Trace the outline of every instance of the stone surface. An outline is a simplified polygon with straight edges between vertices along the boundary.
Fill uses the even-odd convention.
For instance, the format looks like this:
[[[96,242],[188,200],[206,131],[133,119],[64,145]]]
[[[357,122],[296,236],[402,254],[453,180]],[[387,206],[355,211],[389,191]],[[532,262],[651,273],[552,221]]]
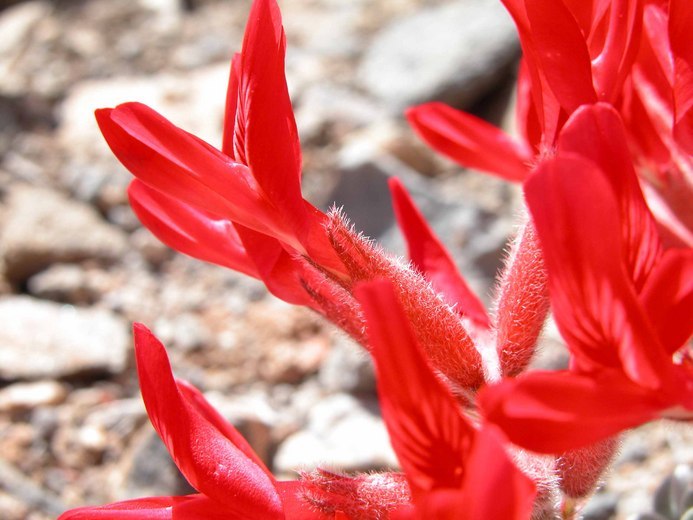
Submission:
[[[88,374],[119,373],[124,369],[130,345],[128,330],[124,321],[110,312],[94,309],[81,309],[67,305],[59,305],[22,296],[7,296],[0,299],[0,380],[53,378]]]
[[[130,451],[125,456],[122,461],[124,468],[124,482],[115,490],[114,494],[118,500],[125,500],[145,496],[178,495],[193,493],[194,490],[180,473],[165,446],[150,424],[146,424],[141,430],[133,441]]]
[[[389,439],[382,420],[359,401],[345,394],[334,394],[319,402],[311,411],[308,418],[307,428],[289,437],[280,446],[274,460],[275,470],[280,474],[290,474],[299,469],[312,469],[319,466],[344,470],[363,471],[374,470],[397,466],[397,460],[389,443]]]
[[[354,394],[374,394],[376,385],[373,363],[371,358],[364,348],[354,342],[348,337],[339,335],[336,339],[332,348],[321,366],[319,373],[319,380],[326,390],[333,392],[342,392]]]
[[[56,405],[60,403],[64,400],[67,393],[65,386],[58,382],[50,380],[27,383],[16,383],[0,389],[0,413],[5,412],[12,412],[30,410],[42,406]]]
[[[7,197],[7,215],[0,240],[0,253],[4,260],[6,278],[12,282],[19,283],[52,264],[62,262],[76,262],[89,259],[106,262],[111,262],[123,255],[127,246],[126,238],[122,231],[104,222],[93,208],[66,198],[54,192],[28,186],[15,186]]]
[[[467,106],[502,77],[519,54],[515,27],[501,3],[494,0],[467,0],[463,2],[452,2],[417,12],[408,17],[393,22],[378,34],[367,51],[358,70],[358,76],[364,88],[397,113],[414,104],[437,99],[461,106]]]

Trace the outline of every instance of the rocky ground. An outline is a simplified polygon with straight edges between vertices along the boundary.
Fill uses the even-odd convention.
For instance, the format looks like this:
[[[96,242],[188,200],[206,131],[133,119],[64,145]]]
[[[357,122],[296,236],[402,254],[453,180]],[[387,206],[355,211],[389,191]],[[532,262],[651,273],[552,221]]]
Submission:
[[[172,253],[140,226],[126,203],[127,172],[114,160],[98,132],[92,110],[135,99],[151,105],[179,125],[213,143],[219,143],[229,58],[239,47],[250,0],[35,0],[0,4],[0,519],[51,519],[67,508],[147,495],[178,494],[189,491],[148,422],[138,393],[129,328],[132,321],[147,323],[168,347],[176,374],[198,385],[247,438],[278,475],[291,476],[295,470],[321,464],[349,470],[371,470],[397,465],[377,410],[371,365],[357,346],[316,316],[273,299],[252,279]],[[518,48],[512,24],[495,0],[282,0],[288,42],[287,73],[304,150],[304,187],[309,199],[319,206],[342,205],[357,227],[400,254],[403,245],[395,229],[385,183],[390,175],[402,177],[451,249],[474,288],[488,300],[505,244],[521,206],[518,188],[474,172],[466,172],[429,152],[413,135],[402,118],[403,108],[421,101],[441,99],[508,126]],[[621,519],[651,510],[654,490],[678,465],[676,486],[689,480],[693,454],[691,428],[656,423],[630,434],[605,485],[587,507],[587,519]],[[540,366],[560,366],[565,360],[556,334],[549,332]],[[670,486],[659,494],[680,492]]]

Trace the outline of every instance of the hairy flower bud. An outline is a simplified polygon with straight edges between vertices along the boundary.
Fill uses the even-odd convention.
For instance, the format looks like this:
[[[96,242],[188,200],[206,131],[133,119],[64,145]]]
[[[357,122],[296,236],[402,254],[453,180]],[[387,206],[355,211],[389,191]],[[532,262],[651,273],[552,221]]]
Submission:
[[[460,389],[477,388],[482,384],[483,378],[481,357],[458,314],[445,302],[420,273],[385,253],[366,238],[356,232],[338,211],[332,211],[329,216],[327,227],[330,241],[340,259],[347,268],[353,284],[383,278],[390,280],[395,288],[399,300],[419,343],[426,353],[432,365]]]
[[[498,284],[495,318],[496,336],[496,347],[500,361],[502,376],[513,377],[525,370],[533,355],[550,307],[547,284],[547,276],[537,235],[532,223],[528,219],[522,226],[511,246],[506,265]]]

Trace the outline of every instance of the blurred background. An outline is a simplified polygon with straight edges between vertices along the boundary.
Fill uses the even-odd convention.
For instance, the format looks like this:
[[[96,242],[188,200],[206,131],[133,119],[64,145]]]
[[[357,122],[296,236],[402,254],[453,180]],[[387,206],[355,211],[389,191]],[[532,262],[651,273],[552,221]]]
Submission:
[[[191,492],[148,422],[137,387],[130,332],[133,320],[148,324],[168,347],[175,373],[200,387],[278,475],[291,479],[297,469],[317,466],[364,471],[397,466],[378,412],[373,373],[367,356],[343,334],[307,310],[289,306],[270,296],[258,281],[171,252],[141,227],[128,206],[125,192],[130,176],[111,155],[96,126],[92,110],[134,100],[149,104],[175,123],[219,147],[229,59],[239,48],[250,0],[0,0],[0,519],[52,519],[67,508],[150,495],[182,494]],[[404,252],[393,218],[386,183],[389,176],[400,176],[454,254],[464,274],[487,303],[492,297],[493,280],[521,209],[519,188],[475,172],[467,172],[430,152],[411,132],[402,115],[408,105],[439,99],[512,129],[512,99],[519,49],[513,25],[497,0],[282,0],[281,4],[288,40],[287,75],[304,151],[304,193],[317,206],[342,205],[357,227],[395,253]],[[630,434],[605,485],[586,507],[587,519],[621,519],[651,510],[654,491],[668,475],[670,484],[659,489],[660,502],[686,485],[693,456],[692,432],[670,424],[656,424]],[[535,367],[562,368],[568,360],[555,329],[548,327]]]

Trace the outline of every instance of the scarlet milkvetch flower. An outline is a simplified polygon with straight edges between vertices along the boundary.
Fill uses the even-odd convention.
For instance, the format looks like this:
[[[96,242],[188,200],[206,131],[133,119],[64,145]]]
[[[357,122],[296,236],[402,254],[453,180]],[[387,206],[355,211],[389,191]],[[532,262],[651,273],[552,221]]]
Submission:
[[[456,311],[441,303],[439,295],[419,272],[388,256],[355,232],[338,210],[325,215],[302,198],[300,186],[301,163],[299,142],[284,75],[285,40],[279,10],[274,0],[258,0],[253,3],[241,53],[233,58],[228,89],[222,150],[218,150],[176,126],[143,104],[129,103],[96,112],[98,124],[114,154],[136,177],[129,189],[131,204],[141,221],[164,242],[184,253],[260,278],[272,293],[290,303],[304,305],[320,312],[364,344],[363,321],[352,291],[358,282],[381,277],[394,279],[423,348],[443,373],[461,388],[477,388],[483,381],[482,360]]]
[[[533,224],[526,222],[513,245],[497,293],[495,312],[489,315],[461,277],[450,256],[397,180],[390,183],[399,224],[407,239],[411,264],[392,258],[352,228],[338,210],[323,214],[304,200],[300,192],[300,149],[284,76],[284,35],[277,6],[273,0],[257,0],[253,5],[241,53],[233,59],[227,99],[223,143],[221,151],[178,128],[148,107],[135,102],[97,111],[99,126],[115,154],[136,177],[128,190],[132,204],[141,221],[164,242],[185,253],[261,278],[273,294],[291,303],[305,305],[326,316],[369,349],[373,349],[366,328],[366,314],[355,292],[360,283],[389,279],[414,338],[437,375],[465,407],[473,408],[476,390],[481,386],[524,371],[532,355],[549,307],[545,271]],[[365,478],[355,481],[322,471],[306,480],[323,494],[317,503],[358,490],[384,488]],[[583,475],[595,472],[588,456],[572,470],[593,484],[598,475],[588,478]],[[374,493],[382,504],[392,504],[391,495]],[[401,480],[390,476],[389,489],[401,489]]]
[[[481,428],[472,425],[449,390],[434,374],[410,327],[390,281],[375,281],[358,286],[357,294],[365,315],[369,340],[376,370],[381,410],[395,451],[406,476],[412,494],[412,505],[396,511],[392,518],[410,519],[445,518],[467,520],[498,518],[528,519],[532,512],[536,491],[535,485],[511,461],[504,449],[502,439],[491,424]]]
[[[305,481],[277,481],[238,431],[219,414],[195,387],[174,378],[164,347],[141,323],[134,326],[136,359],[142,396],[151,422],[183,474],[199,494],[186,496],[147,497],[100,506],[75,509],[62,514],[59,520],[148,518],[155,519],[283,519],[312,520],[339,518],[355,520],[381,518],[392,514],[392,518],[450,518],[465,520],[485,520],[489,518],[527,519],[533,509],[535,485],[509,459],[502,446],[502,437],[491,429],[479,431],[465,418],[452,395],[433,374],[408,327],[408,323],[388,283],[372,284],[359,288],[358,294],[364,305],[379,373],[379,392],[385,418],[405,474],[371,474],[348,477],[321,470],[305,475]],[[411,386],[401,387],[401,375],[406,375]],[[501,501],[495,496],[500,485],[504,491]]]
[[[157,519],[298,519],[305,520],[326,518],[298,498],[298,482],[278,482],[239,432],[214,409],[199,391],[186,382],[174,379],[164,347],[147,328],[140,324],[135,324],[134,329],[137,369],[143,399],[151,422],[182,473],[199,494],[184,496],[148,497],[101,506],[80,508],[69,511],[60,516],[60,520],[103,519],[119,520],[128,518]]]
[[[693,361],[688,341],[693,330],[693,248],[663,250],[652,214],[648,210],[630,160],[625,130],[617,113],[606,104],[579,108],[559,137],[557,156],[543,161],[525,184],[525,195],[539,236],[549,278],[550,297],[557,324],[572,354],[571,366],[565,371],[528,373],[485,389],[478,400],[487,419],[500,426],[513,442],[537,452],[555,453],[583,446],[656,418],[689,419],[693,416]]]
[[[524,0],[502,0],[518,27],[523,54],[518,83],[517,119],[521,137],[516,139],[478,118],[439,103],[425,104],[408,110],[408,119],[419,135],[436,150],[463,165],[486,171],[512,181],[520,182],[526,179],[537,159],[554,153],[557,137],[572,113],[580,106],[599,102],[610,104],[619,112],[626,123],[632,157],[646,190],[647,199],[669,243],[693,245],[693,211],[689,202],[693,196],[693,124],[693,58],[689,38],[693,25],[693,18],[688,0],[616,0],[612,1]]]

